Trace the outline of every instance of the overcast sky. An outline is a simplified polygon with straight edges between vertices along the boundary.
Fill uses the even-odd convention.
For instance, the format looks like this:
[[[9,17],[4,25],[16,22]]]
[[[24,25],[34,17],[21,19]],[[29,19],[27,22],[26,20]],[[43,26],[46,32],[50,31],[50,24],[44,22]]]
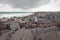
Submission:
[[[56,11],[54,12],[59,11],[60,11],[60,0],[0,0],[0,12],[31,12],[44,11]],[[32,14],[33,13],[27,13],[25,14],[12,14],[14,15],[10,14],[0,15],[0,17],[5,17],[18,16],[24,16]]]
[[[11,11],[11,12],[15,11],[16,12],[17,11],[18,12],[22,11],[21,12],[29,11],[28,12],[41,11],[60,11],[60,0],[0,0],[0,11],[5,11],[3,12],[9,11],[7,12]]]

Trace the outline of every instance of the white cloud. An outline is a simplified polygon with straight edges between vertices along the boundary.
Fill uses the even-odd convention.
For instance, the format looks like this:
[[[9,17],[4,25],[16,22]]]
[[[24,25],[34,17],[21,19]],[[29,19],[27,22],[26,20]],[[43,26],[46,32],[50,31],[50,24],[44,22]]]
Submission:
[[[24,7],[29,9],[22,9],[22,7],[18,8],[13,8],[15,7],[11,6],[11,4],[5,3],[0,3],[0,13],[1,11],[4,12],[2,11],[7,12],[5,11],[10,12],[14,12],[12,11],[19,12],[24,12],[28,11],[29,12],[42,11],[60,11],[60,0],[50,0],[50,2],[48,4],[40,6],[40,3],[38,3],[39,6],[35,8],[35,7],[33,8],[27,8],[29,7],[29,5],[25,6]],[[32,5],[34,5],[36,6],[37,4],[36,5],[34,4]],[[30,4],[31,4],[31,3],[30,2]],[[20,6],[21,6],[21,5],[20,4]]]
[[[49,3],[49,0],[0,0],[0,11],[27,11],[32,8],[36,8],[40,6],[45,5]]]
[[[20,9],[16,8],[13,8],[11,5],[7,4],[0,4],[0,12],[10,12],[19,11],[23,11],[21,10],[25,11],[23,9],[19,8]]]
[[[48,1],[50,0],[5,0],[4,3],[8,3],[9,4],[15,8],[17,8],[28,9],[40,6],[44,5],[50,2]]]
[[[29,10],[31,11],[60,11],[60,0],[51,0],[51,2],[49,4],[41,6],[42,7],[33,8]]]

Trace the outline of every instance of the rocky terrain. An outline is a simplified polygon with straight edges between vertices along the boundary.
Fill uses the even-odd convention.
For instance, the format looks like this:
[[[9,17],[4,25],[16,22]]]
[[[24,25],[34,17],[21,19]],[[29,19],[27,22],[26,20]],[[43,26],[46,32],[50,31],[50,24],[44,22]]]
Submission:
[[[59,22],[60,18],[60,12],[34,12],[34,14],[29,16],[23,17],[12,17],[8,19],[4,18],[0,18],[0,40],[60,40],[60,20]]]

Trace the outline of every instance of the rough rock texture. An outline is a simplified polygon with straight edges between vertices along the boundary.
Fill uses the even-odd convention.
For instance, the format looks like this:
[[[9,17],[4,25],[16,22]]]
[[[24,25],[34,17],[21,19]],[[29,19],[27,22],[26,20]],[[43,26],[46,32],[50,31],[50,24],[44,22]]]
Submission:
[[[34,40],[34,36],[32,35],[31,31],[30,31],[27,29],[21,29],[17,31],[16,31],[14,35],[11,40]]]
[[[19,23],[18,23],[14,21],[10,22],[10,27],[12,31],[13,29],[13,31],[17,29],[20,29],[20,27]]]
[[[60,40],[60,32],[58,30],[57,32],[55,28],[44,28],[40,29],[42,28],[37,28],[27,29],[21,28],[23,29],[20,29],[15,32],[10,31],[5,33],[4,32],[2,36],[0,36],[0,40],[8,40],[6,39],[11,40]]]
[[[0,36],[0,40],[7,40],[8,39],[8,35],[11,33],[13,32],[11,31],[4,33]],[[11,35],[12,35],[13,34],[11,34]],[[9,37],[9,39],[10,39],[10,38]]]

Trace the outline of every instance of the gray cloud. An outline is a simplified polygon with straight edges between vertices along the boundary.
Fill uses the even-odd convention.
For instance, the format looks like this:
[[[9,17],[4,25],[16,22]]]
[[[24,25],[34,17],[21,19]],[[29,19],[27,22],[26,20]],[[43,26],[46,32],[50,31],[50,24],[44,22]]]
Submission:
[[[49,3],[50,0],[0,0],[0,3],[3,3],[6,4],[4,3],[9,4],[14,8],[17,8],[28,9],[40,6],[44,5]]]

